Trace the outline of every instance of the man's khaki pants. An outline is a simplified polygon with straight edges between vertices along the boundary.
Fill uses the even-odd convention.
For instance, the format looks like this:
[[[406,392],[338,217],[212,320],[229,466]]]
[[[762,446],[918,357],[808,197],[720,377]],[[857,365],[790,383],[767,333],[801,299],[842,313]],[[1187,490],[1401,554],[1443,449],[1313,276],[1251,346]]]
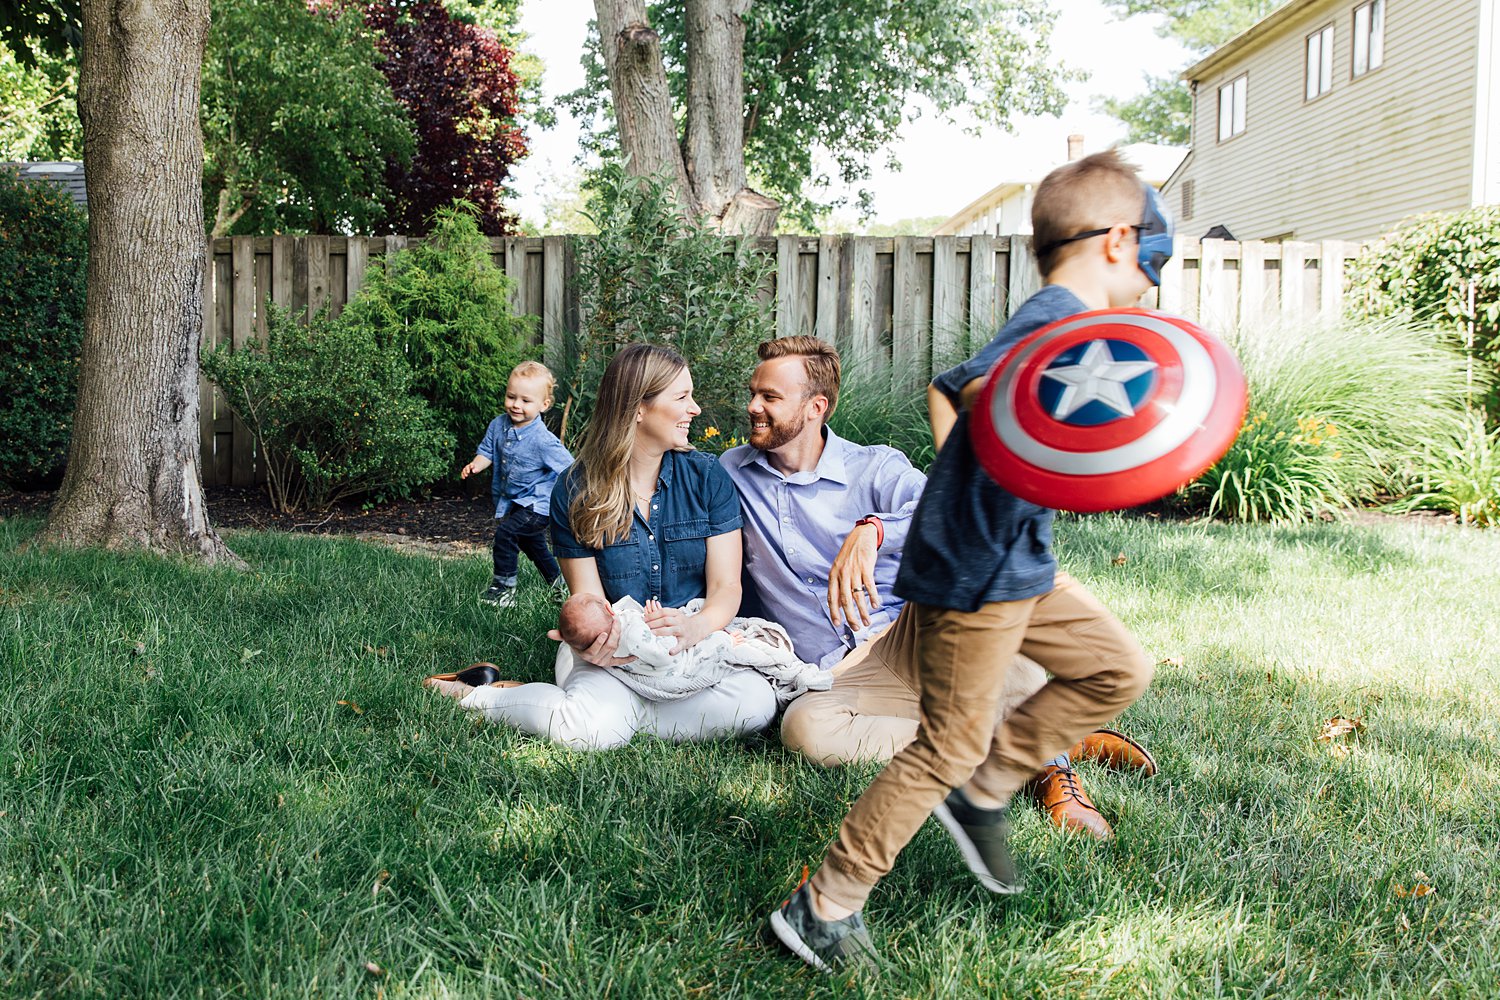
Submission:
[[[914,739],[893,757],[844,819],[838,837],[812,881],[817,892],[846,907],[860,909],[875,883],[890,871],[899,852],[949,791],[972,781],[976,791],[1006,800],[1050,760],[1133,703],[1149,685],[1154,669],[1134,638],[1087,590],[1066,574],[1058,574],[1053,591],[1035,598],[988,604],[971,613],[909,603],[889,630],[871,643],[866,657],[883,661],[893,675],[914,677],[921,715]],[[1012,711],[997,729],[995,720],[1011,663],[1018,652],[1040,664],[1052,677]]]

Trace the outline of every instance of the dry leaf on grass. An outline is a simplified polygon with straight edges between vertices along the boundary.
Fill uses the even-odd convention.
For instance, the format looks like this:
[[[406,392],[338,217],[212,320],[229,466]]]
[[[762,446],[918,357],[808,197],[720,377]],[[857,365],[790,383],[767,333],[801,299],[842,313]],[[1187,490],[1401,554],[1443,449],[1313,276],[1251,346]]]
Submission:
[[[1184,665],[1184,658],[1180,656],[1174,656],[1165,658],[1159,661],[1158,665],[1180,667]]]
[[[374,976],[381,976],[384,974],[384,970],[378,964],[373,961],[367,961],[364,966],[367,972]]]
[[[1128,559],[1127,555],[1124,551],[1120,551],[1112,560],[1112,564],[1116,566],[1126,565]]]
[[[378,895],[379,891],[384,887],[391,877],[391,873],[386,870],[382,870],[377,876],[372,886],[372,895]]]
[[[385,657],[389,652],[389,647],[385,646],[375,647],[369,644],[364,644],[363,649],[366,653],[370,653],[380,657]]]
[[[1394,894],[1400,898],[1419,898],[1435,893],[1435,889],[1430,885],[1420,881],[1413,884],[1410,889],[1399,883],[1394,886]]]
[[[1364,723],[1362,719],[1354,719],[1343,717],[1332,717],[1325,723],[1321,732],[1316,738],[1316,742],[1328,742],[1340,736],[1364,729]]]
[[[346,700],[340,700],[336,703],[341,706],[348,706],[356,715],[360,715],[364,714],[364,710],[355,702]]]
[[[1342,744],[1330,743],[1328,748],[1331,755],[1336,759],[1346,759],[1350,754],[1348,747]]]

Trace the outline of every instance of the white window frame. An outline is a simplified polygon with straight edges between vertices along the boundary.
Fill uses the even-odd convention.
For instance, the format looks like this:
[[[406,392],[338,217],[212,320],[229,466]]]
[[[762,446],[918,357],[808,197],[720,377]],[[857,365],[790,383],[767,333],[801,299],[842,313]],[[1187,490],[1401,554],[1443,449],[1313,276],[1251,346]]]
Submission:
[[[1245,131],[1247,120],[1248,86],[1248,73],[1244,73],[1218,88],[1219,102],[1219,141],[1225,141],[1239,135]]]
[[[1334,26],[1329,24],[1307,36],[1306,47],[1305,99],[1311,101],[1330,91],[1333,84],[1333,66]]]
[[[1351,74],[1352,78],[1358,78],[1381,67],[1383,63],[1385,12],[1385,0],[1371,0],[1355,8],[1353,15]]]

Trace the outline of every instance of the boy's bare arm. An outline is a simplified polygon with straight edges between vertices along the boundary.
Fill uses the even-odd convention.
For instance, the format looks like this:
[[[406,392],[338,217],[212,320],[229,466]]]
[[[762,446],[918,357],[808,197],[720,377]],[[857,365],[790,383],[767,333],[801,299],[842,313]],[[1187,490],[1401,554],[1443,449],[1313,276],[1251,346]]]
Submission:
[[[929,420],[936,450],[941,450],[957,419],[958,411],[946,394],[931,384],[927,390],[929,413]],[[985,376],[979,376],[967,383],[960,392],[960,406],[964,409],[971,408],[985,382]]]

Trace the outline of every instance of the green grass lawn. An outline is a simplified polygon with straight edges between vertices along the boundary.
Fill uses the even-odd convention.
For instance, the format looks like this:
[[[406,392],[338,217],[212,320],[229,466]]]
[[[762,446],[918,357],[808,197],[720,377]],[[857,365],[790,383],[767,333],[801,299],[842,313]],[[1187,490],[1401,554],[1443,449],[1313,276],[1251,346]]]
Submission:
[[[1014,847],[1030,881],[1026,895],[1000,900],[978,888],[935,823],[925,827],[872,899],[867,915],[892,971],[873,987],[817,975],[765,940],[764,918],[819,856],[873,769],[821,770],[783,752],[773,738],[679,748],[642,738],[619,752],[576,754],[471,719],[417,685],[422,676],[489,657],[534,680],[551,670],[544,630],[552,609],[537,585],[512,612],[476,606],[488,560],[439,561],[339,540],[246,532],[229,536],[253,571],[207,570],[153,557],[28,551],[36,520],[0,521],[0,996],[750,997],[867,996],[1500,996],[1500,752],[1500,535],[1418,522],[1269,529],[1100,517],[1059,521],[1059,558],[1133,628],[1159,666],[1154,686],[1120,723],[1152,748],[1164,771],[1152,780],[1081,768],[1118,838],[1105,845],[1055,833],[1032,807],[1020,808]],[[1364,728],[1327,744],[1316,737],[1332,716],[1361,719]]]

